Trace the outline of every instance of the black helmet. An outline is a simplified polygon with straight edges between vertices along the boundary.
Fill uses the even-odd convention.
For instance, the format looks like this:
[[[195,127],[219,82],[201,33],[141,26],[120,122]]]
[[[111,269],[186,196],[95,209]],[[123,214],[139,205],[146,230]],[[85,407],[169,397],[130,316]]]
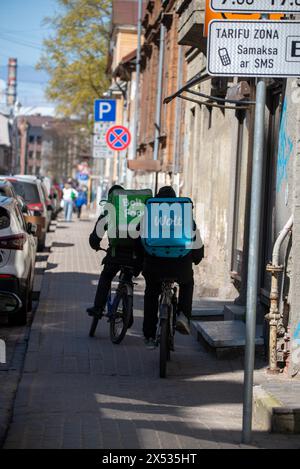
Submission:
[[[174,189],[170,186],[163,186],[158,192],[156,196],[158,198],[176,198],[176,194]]]
[[[108,194],[109,196],[113,191],[118,190],[124,190],[124,188],[122,186],[118,185],[114,185],[109,189]]]

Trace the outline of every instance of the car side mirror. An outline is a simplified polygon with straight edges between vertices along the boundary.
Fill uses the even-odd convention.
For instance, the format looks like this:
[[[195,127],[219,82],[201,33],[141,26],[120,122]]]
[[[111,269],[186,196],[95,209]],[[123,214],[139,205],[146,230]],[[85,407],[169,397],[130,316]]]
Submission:
[[[27,214],[28,212],[27,206],[24,200],[21,196],[17,196],[19,206],[22,212],[22,213]]]
[[[28,234],[30,234],[34,236],[36,236],[37,232],[37,225],[30,222],[27,223],[27,228]]]

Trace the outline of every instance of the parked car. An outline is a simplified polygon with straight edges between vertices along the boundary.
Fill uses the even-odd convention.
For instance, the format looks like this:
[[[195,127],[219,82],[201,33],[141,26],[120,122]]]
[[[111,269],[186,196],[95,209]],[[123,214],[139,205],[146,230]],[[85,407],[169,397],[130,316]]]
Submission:
[[[41,184],[41,185],[47,209],[47,216],[48,214],[47,221],[47,231],[49,231],[51,220],[53,219],[54,207],[53,202],[50,196],[47,188],[43,181]]]
[[[54,220],[57,216],[61,209],[61,206],[62,192],[57,184],[54,184],[51,179],[52,178],[46,177],[42,177],[41,179],[46,190],[46,194],[45,196],[47,200],[48,198],[47,205],[52,208],[52,212],[51,217]]]
[[[54,211],[53,218],[56,218],[62,209],[62,205],[63,193],[62,189],[60,188],[58,184],[53,184],[51,188],[51,190],[50,195],[54,205]]]
[[[29,215],[27,216],[33,215],[33,212],[32,212],[28,209],[26,204],[23,198],[15,192],[15,190],[12,184],[6,179],[0,179],[0,195],[5,196],[3,197],[13,198],[17,199],[18,202],[21,210],[24,215]]]
[[[13,198],[0,195],[0,290],[2,294],[7,293],[7,302],[13,293],[17,299],[18,308],[12,309],[10,313],[4,306],[0,313],[8,314],[8,320],[11,325],[25,324],[27,319],[27,313],[32,309],[32,297],[36,250],[36,244],[34,237],[36,230],[36,226],[31,223],[26,223],[17,200]]]
[[[13,186],[17,194],[21,196],[25,201],[28,209],[33,212],[33,216],[26,216],[26,221],[36,224],[38,227],[37,233],[38,241],[38,249],[41,250],[45,247],[46,234],[50,224],[51,218],[51,213],[47,206],[47,205],[42,187],[42,182],[36,176],[18,176],[20,175],[7,178]]]

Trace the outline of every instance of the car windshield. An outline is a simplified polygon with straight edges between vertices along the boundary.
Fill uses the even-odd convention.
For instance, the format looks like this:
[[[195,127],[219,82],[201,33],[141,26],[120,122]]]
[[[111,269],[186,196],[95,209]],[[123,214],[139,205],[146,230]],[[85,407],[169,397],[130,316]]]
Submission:
[[[25,201],[27,203],[40,203],[40,199],[38,189],[35,183],[16,181],[11,181],[12,184],[17,194],[22,197]]]
[[[7,190],[2,187],[0,187],[0,195],[4,196],[8,196],[8,194]]]

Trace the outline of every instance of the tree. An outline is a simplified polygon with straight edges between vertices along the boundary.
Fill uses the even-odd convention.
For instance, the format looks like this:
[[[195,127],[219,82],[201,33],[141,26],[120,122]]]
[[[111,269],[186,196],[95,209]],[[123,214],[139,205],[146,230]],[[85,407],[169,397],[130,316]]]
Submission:
[[[50,80],[46,92],[49,99],[54,100],[57,104],[57,111],[66,116],[77,115],[86,121],[92,110],[94,99],[99,98],[108,87],[108,78],[106,74],[106,66],[109,43],[109,30],[112,0],[57,0],[62,12],[51,18],[46,18],[45,23],[50,25],[54,29],[54,34],[44,41],[45,50],[37,66],[40,69],[46,70],[50,76]]]

